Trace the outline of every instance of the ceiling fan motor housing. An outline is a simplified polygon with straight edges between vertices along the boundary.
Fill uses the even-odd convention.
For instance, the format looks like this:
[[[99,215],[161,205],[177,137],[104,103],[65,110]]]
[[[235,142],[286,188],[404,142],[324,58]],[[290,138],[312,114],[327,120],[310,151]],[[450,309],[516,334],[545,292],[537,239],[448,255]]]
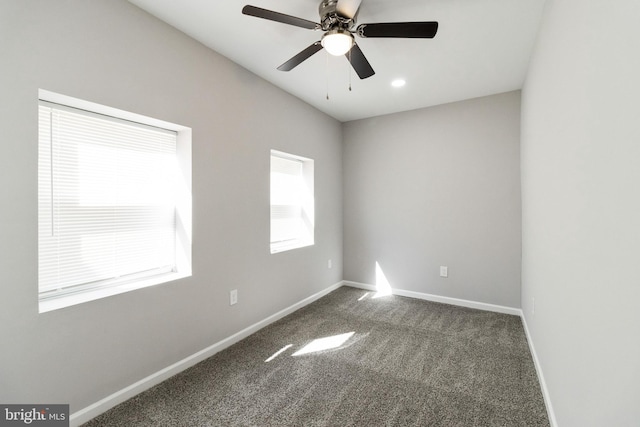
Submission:
[[[322,0],[319,7],[319,11],[321,26],[323,31],[326,31],[339,28],[349,31],[351,30],[355,23],[355,17],[348,17],[339,13],[337,5],[338,5],[338,0]]]

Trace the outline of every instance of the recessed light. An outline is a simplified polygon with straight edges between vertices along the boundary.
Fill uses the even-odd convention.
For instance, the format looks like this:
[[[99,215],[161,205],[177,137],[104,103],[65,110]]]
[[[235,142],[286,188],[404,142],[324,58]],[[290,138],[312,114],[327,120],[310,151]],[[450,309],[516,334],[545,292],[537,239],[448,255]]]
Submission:
[[[391,83],[392,86],[397,88],[402,87],[406,84],[406,81],[402,79],[395,79],[397,80],[393,80]]]

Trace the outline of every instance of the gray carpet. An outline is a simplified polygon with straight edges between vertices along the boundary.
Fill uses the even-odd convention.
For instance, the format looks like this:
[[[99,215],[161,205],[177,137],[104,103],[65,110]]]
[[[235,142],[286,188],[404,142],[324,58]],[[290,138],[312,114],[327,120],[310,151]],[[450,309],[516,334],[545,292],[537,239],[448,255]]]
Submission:
[[[372,298],[373,293],[349,287],[343,287],[284,318],[210,358],[91,420],[86,426],[423,426],[549,426],[538,380],[519,317],[394,296]],[[320,350],[329,344],[337,346],[336,340],[314,340],[333,336],[347,341],[335,348]]]

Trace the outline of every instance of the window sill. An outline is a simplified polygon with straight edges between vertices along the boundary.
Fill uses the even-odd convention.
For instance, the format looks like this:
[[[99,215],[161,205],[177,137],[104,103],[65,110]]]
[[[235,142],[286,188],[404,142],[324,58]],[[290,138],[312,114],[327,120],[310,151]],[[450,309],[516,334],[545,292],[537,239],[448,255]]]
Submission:
[[[39,299],[39,313],[44,313],[108,297],[172,281],[191,276],[191,273],[181,273],[168,273],[151,277],[145,279],[97,289],[82,291],[76,293],[57,296],[52,296]]]
[[[284,244],[271,244],[271,249],[270,247],[271,254],[275,254],[292,250],[305,247],[311,246],[315,245],[313,241],[307,241],[300,240],[292,242],[288,242]]]

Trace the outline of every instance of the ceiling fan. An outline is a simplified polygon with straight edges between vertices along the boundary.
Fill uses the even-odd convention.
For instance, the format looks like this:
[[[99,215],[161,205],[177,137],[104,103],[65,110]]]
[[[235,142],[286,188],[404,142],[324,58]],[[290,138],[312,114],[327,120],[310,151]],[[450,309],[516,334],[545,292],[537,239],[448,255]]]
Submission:
[[[355,41],[354,34],[364,38],[433,38],[436,34],[438,27],[438,22],[409,22],[373,23],[356,25],[357,16],[362,0],[322,0],[319,7],[320,23],[249,5],[244,6],[242,10],[243,14],[313,30],[320,30],[324,32],[323,37],[278,67],[282,71],[290,71],[323,48],[330,54],[337,56],[346,56],[359,77],[363,79],[370,77],[375,74],[373,69]]]

